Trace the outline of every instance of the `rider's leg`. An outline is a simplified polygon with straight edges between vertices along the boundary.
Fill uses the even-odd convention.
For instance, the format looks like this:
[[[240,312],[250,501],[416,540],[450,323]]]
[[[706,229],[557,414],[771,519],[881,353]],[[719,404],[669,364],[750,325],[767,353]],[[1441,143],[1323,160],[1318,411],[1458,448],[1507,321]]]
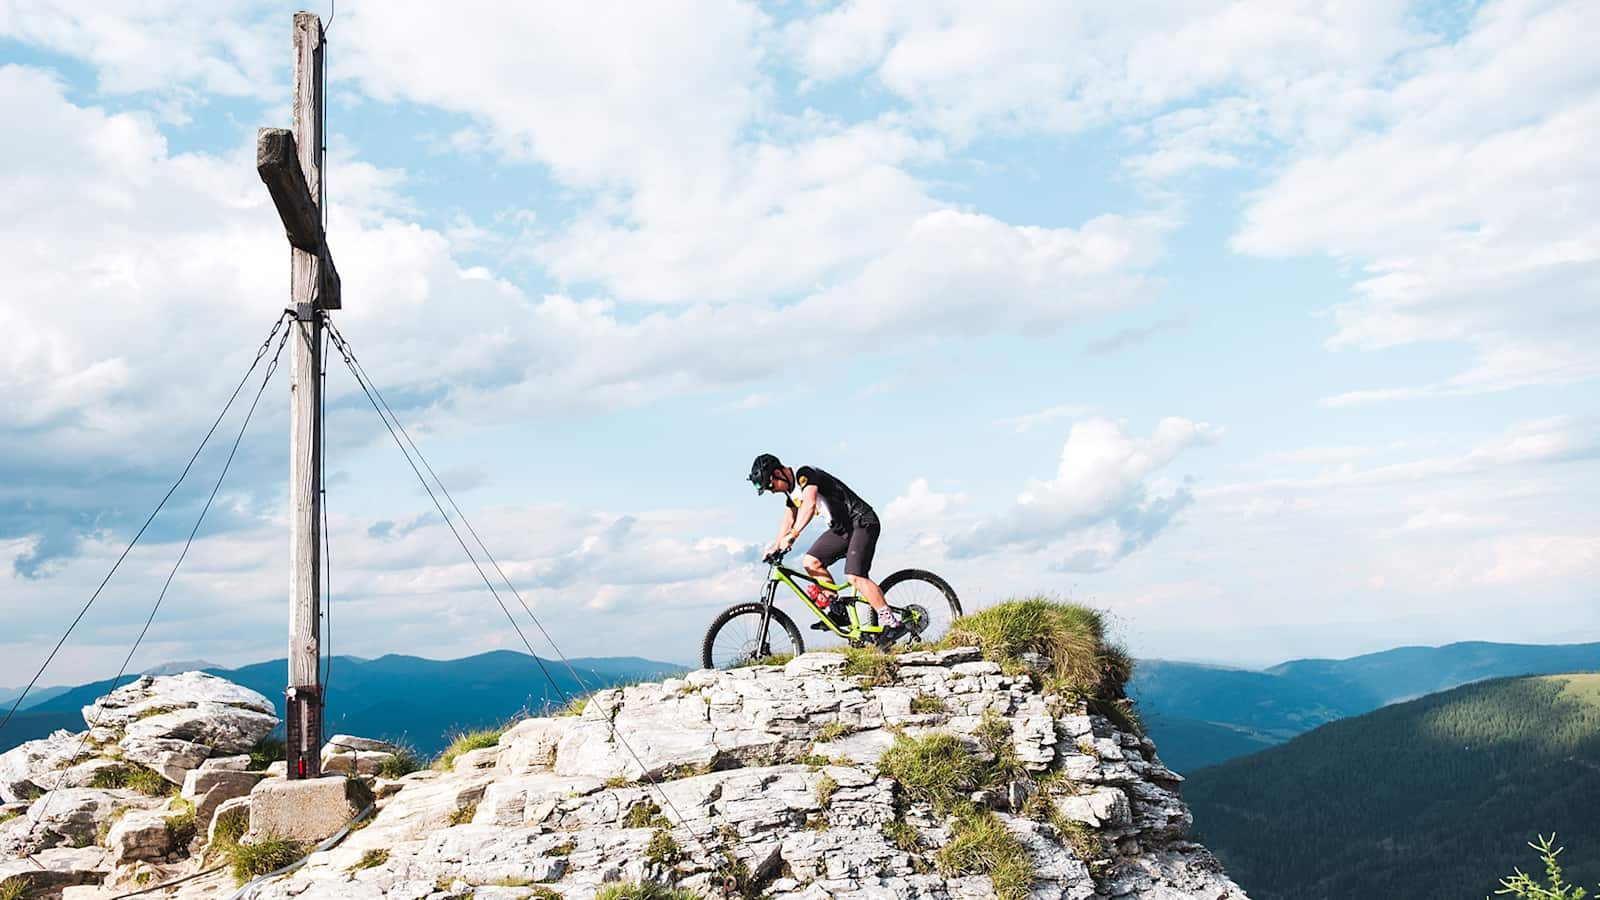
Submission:
[[[805,571],[814,578],[829,583],[834,583],[827,567],[816,557],[807,553],[802,559],[802,565]]]
[[[829,529],[819,536],[802,560],[802,566],[811,577],[830,583],[834,583],[828,566],[846,555],[849,546],[845,537]],[[827,595],[831,598],[836,595],[831,591],[826,591]]]
[[[868,575],[874,557],[880,527],[876,522],[855,527],[850,536],[849,547],[846,557],[846,578],[861,598],[867,601],[879,614],[880,620],[888,613],[889,624],[894,624],[897,618],[889,609],[882,590]]]

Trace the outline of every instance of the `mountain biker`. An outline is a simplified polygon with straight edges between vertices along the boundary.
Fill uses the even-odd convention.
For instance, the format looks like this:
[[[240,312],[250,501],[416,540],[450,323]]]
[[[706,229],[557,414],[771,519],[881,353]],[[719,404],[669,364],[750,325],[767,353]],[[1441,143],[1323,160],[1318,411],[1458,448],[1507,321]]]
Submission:
[[[870,505],[840,480],[821,469],[804,465],[797,470],[783,465],[775,455],[764,453],[754,458],[749,477],[760,494],[769,490],[786,496],[785,511],[778,537],[762,552],[764,557],[789,550],[819,510],[829,522],[829,530],[815,541],[802,560],[804,569],[812,578],[832,582],[828,566],[844,557],[846,580],[874,608],[883,631],[879,641],[889,644],[904,632],[903,623],[887,604],[880,586],[868,577],[881,527],[877,514]],[[821,607],[829,606],[834,594],[819,590],[813,596]],[[838,607],[828,611],[839,625]],[[810,627],[823,631],[827,627],[820,621]]]

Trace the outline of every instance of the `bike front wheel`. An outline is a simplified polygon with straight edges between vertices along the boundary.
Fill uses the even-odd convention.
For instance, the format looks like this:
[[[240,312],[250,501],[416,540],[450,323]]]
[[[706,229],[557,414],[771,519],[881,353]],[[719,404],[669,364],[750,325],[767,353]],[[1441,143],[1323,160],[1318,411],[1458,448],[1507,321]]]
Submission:
[[[909,643],[920,642],[933,643],[944,637],[954,620],[963,613],[955,591],[942,577],[928,571],[916,569],[905,569],[893,573],[882,581],[880,586],[887,602],[898,610],[914,610],[919,618],[917,623],[906,622],[909,626],[902,640]]]
[[[702,645],[702,667],[709,669],[724,669],[774,662],[804,653],[804,643],[798,628],[786,614],[775,608],[770,609],[765,637],[760,634],[764,605],[760,603],[744,603],[725,609],[713,622],[706,633]]]

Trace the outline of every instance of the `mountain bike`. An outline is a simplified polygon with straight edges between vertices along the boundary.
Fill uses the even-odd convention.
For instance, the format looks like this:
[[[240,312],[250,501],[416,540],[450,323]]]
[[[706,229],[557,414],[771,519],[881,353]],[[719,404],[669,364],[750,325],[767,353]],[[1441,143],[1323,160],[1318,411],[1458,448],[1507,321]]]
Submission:
[[[898,642],[914,644],[939,640],[962,610],[955,591],[942,577],[921,569],[905,569],[892,573],[879,584],[888,603],[903,621],[903,633],[887,636],[872,607],[847,584],[835,584],[782,565],[786,550],[762,559],[771,567],[761,601],[736,604],[720,612],[709,628],[702,642],[701,661],[704,669],[731,668],[804,653],[804,641],[793,619],[774,606],[780,584],[787,586],[822,625],[812,627],[835,635],[854,646],[874,645],[886,647]],[[816,604],[798,582],[808,582],[836,594],[826,612]]]

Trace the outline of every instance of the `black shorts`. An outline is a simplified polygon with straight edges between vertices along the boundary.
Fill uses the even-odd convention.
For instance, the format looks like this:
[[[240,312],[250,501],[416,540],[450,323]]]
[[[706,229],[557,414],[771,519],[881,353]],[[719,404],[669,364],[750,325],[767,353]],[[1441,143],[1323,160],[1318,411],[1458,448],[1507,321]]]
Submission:
[[[842,557],[846,559],[845,575],[868,577],[881,527],[878,522],[865,523],[852,523],[852,530],[846,534],[830,530],[819,537],[807,553],[821,562],[823,566],[830,566]]]

